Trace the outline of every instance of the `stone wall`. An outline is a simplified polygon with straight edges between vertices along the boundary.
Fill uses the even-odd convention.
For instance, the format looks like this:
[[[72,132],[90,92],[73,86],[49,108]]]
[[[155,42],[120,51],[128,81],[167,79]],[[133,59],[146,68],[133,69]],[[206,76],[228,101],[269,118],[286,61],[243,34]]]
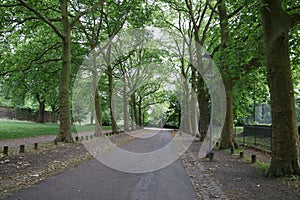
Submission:
[[[12,120],[31,121],[36,121],[37,119],[38,113],[30,109],[26,109],[12,108],[8,107],[0,106],[0,118],[8,119]],[[53,114],[49,112],[45,112],[45,122],[56,122],[55,116],[53,116]]]

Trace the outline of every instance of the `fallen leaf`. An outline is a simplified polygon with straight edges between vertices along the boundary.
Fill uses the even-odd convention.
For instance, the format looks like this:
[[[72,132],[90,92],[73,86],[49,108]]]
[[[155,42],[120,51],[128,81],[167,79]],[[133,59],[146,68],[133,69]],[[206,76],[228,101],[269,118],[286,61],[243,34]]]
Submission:
[[[208,168],[209,171],[214,172],[215,170],[215,168]]]

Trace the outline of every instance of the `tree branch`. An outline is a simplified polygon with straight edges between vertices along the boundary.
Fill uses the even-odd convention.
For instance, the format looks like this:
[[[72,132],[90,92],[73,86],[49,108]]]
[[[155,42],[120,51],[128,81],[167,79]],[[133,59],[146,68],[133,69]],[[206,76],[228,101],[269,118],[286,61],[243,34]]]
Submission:
[[[18,0],[20,3],[20,5],[28,9],[28,10],[32,12],[36,15],[43,21],[51,27],[57,35],[61,38],[63,38],[63,36],[59,29],[46,17],[39,12],[37,10],[30,6],[22,0]]]
[[[11,23],[11,27],[9,29],[7,28],[4,30],[0,30],[0,33],[6,33],[13,32],[17,26],[22,24],[26,22],[26,21],[35,20],[40,20],[40,18],[36,16],[31,16],[33,17],[28,17],[21,20],[16,20],[9,22]]]
[[[221,42],[220,44],[216,46],[213,50],[211,54],[212,59],[213,58],[215,53],[217,53],[221,47]]]
[[[244,71],[245,74],[249,73],[251,70],[252,69],[256,67],[259,67],[261,63],[260,64],[261,59],[257,57],[253,57],[250,61],[249,59],[249,62],[244,65],[240,66],[240,69]],[[240,77],[242,76],[237,76],[232,79],[235,81],[236,81],[242,78]]]
[[[55,48],[61,46],[61,44],[60,43],[56,43],[52,45],[43,52],[42,53],[38,58],[33,61],[37,61],[41,59],[46,53]]]
[[[198,17],[200,18],[198,20],[197,18],[198,27],[199,29],[205,17],[208,6],[208,4],[206,4],[203,11],[202,10],[202,15]]]
[[[209,28],[211,22],[213,18],[214,13],[212,10],[208,21],[207,22],[202,34],[202,36],[200,44],[203,45],[205,41],[207,36],[207,32]],[[215,8],[217,5],[216,3]]]
[[[241,6],[237,9],[228,15],[228,19],[229,19],[233,17],[241,11],[244,7],[244,5]]]
[[[0,7],[8,8],[13,7],[15,7],[19,5],[20,4],[1,4]]]
[[[60,17],[56,18],[50,18],[48,19],[52,22],[61,22],[62,18]]]
[[[52,45],[43,52],[35,59],[31,60],[29,64],[28,64],[26,68],[19,69],[21,68],[9,70],[5,72],[1,72],[0,75],[1,76],[5,76],[11,73],[20,72],[20,71],[24,72],[30,70],[31,67],[33,63],[39,61],[46,53],[55,48],[61,45],[59,44],[61,43],[56,43]],[[39,64],[45,64],[43,63],[58,61],[58,59],[51,59],[51,61],[49,60],[48,62],[47,60],[42,62],[36,63]],[[16,63],[12,64],[15,65],[15,64]],[[60,58],[59,60],[61,60]]]
[[[210,0],[207,0],[206,2],[209,7],[212,11],[213,12],[218,15],[219,15],[219,14],[215,7],[214,7],[210,4]],[[216,4],[217,6],[217,3]]]
[[[38,63],[39,65],[48,63],[61,61],[61,58],[54,58],[52,59],[48,59],[44,61],[38,62],[37,61],[37,65]]]
[[[29,70],[31,68],[29,67],[25,67],[27,68],[19,69],[20,68],[16,69],[10,70],[3,72],[0,73],[0,76],[5,76],[11,73],[19,72],[20,71],[24,72]]]
[[[189,14],[194,26],[195,30],[198,29],[197,24],[197,22],[194,15],[192,2],[189,0],[185,0],[186,5],[188,9]]]
[[[80,13],[72,20],[70,24],[71,28],[75,25],[76,21],[77,23],[79,19],[85,15],[89,13],[94,11],[96,9],[102,4],[106,1],[104,0],[99,0],[98,2],[88,9]]]

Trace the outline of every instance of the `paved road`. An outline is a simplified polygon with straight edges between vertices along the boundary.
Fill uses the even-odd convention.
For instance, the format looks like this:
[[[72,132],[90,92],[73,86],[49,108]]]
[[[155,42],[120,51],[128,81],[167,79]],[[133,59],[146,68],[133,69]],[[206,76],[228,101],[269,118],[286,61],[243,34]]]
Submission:
[[[94,159],[75,168],[73,168],[59,175],[50,178],[33,188],[29,188],[15,194],[5,199],[28,199],[32,200],[36,199],[51,200],[71,199],[74,200],[87,200],[91,199],[96,200],[193,200],[197,198],[187,174],[182,165],[179,159],[167,167],[154,172],[142,173],[128,173],[115,170],[108,167]],[[154,137],[137,139],[123,146],[124,149],[142,153],[156,150],[170,142],[171,137],[167,131],[162,131]]]

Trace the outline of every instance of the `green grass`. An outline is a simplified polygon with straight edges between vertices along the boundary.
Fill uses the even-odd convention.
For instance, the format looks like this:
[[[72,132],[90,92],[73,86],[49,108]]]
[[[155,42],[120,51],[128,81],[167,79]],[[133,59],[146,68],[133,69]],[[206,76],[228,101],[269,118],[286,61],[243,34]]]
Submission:
[[[266,173],[269,168],[270,164],[269,163],[261,162],[257,162],[255,165],[259,172]]]
[[[57,134],[59,129],[59,125],[57,124],[39,124],[31,122],[11,121],[0,121],[0,140],[9,139],[13,139],[31,137],[47,135],[55,135]],[[71,130],[72,133],[87,131],[91,131],[95,130],[93,125],[89,125],[77,126],[72,125]],[[104,130],[109,130],[112,128],[110,127],[103,127]]]
[[[244,127],[240,126],[235,126],[237,127],[234,127],[236,135],[237,134],[239,134],[243,132],[244,131]]]

